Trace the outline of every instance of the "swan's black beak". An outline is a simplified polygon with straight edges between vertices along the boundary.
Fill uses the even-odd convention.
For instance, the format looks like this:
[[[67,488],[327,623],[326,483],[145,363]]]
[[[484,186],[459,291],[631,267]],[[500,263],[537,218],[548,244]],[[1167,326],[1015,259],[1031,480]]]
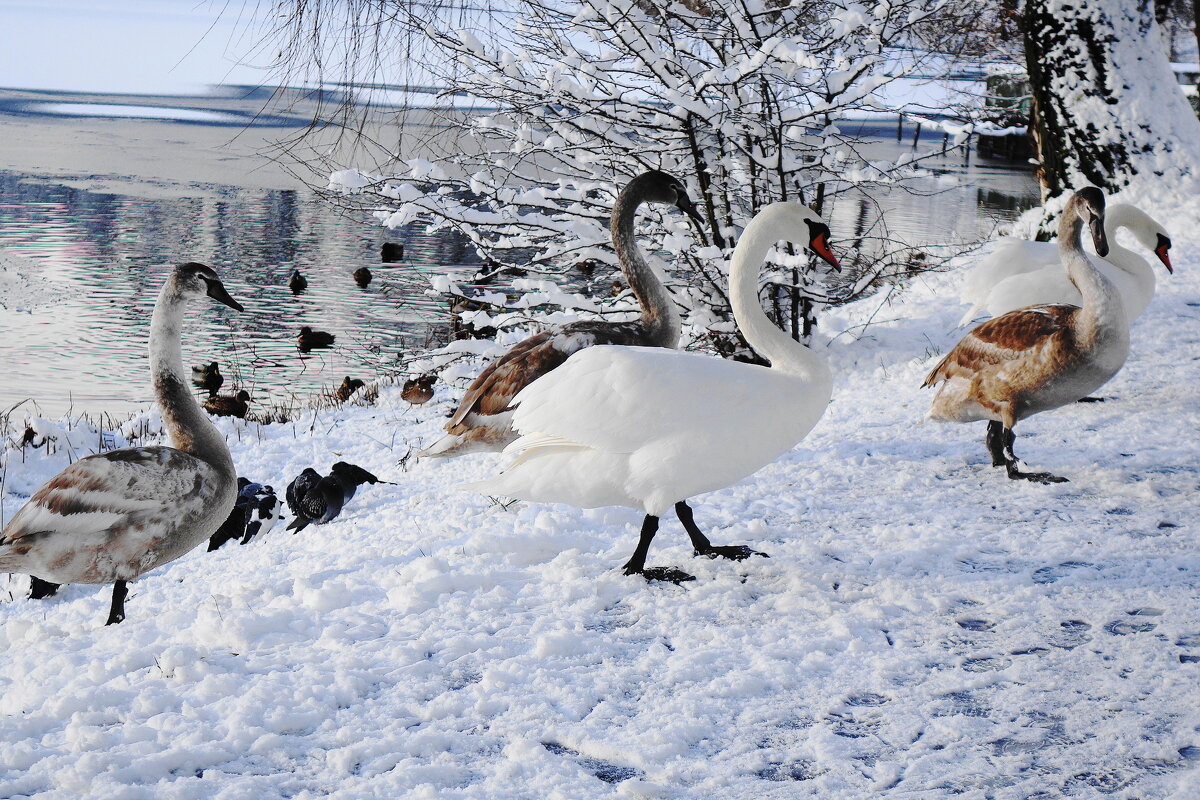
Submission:
[[[1154,250],[1155,254],[1164,265],[1168,272],[1173,274],[1173,267],[1169,258],[1168,251],[1171,247],[1171,243],[1170,239],[1162,234],[1157,234],[1157,245]]]
[[[244,311],[244,307],[230,296],[223,285],[219,280],[206,279],[208,296],[240,312]]]
[[[1109,247],[1103,225],[1104,221],[1104,217],[1102,213],[1093,215],[1088,223],[1097,255],[1103,258],[1107,256],[1109,251]]]
[[[838,260],[831,250],[829,243],[830,232],[828,227],[822,223],[809,221],[810,237],[809,248],[838,272],[841,268]]]
[[[677,195],[676,206],[700,225],[704,227],[705,221],[692,201],[686,194],[679,192]]]

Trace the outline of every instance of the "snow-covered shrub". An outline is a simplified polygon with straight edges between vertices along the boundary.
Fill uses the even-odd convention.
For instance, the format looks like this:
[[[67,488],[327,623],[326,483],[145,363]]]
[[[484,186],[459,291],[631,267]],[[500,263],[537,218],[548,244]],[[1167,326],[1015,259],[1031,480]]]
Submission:
[[[920,159],[907,154],[896,162],[872,159],[838,121],[893,108],[884,90],[892,81],[947,72],[956,53],[979,50],[991,5],[971,0],[896,0],[874,3],[828,0],[657,3],[650,0],[517,0],[482,11],[452,3],[361,2],[283,3],[290,39],[283,58],[293,73],[306,57],[326,80],[336,59],[349,74],[366,67],[381,81],[388,49],[420,55],[402,65],[409,79],[449,86],[433,117],[455,134],[399,151],[400,170],[351,168],[328,160],[329,192],[345,203],[371,208],[383,225],[398,226],[420,221],[464,233],[490,263],[555,273],[587,259],[616,267],[608,230],[609,213],[617,192],[631,177],[652,167],[681,176],[710,224],[702,227],[671,211],[650,209],[642,241],[671,287],[691,336],[727,354],[741,349],[726,297],[726,261],[744,224],[763,206],[779,200],[803,201],[822,212],[844,192],[898,184],[920,172]],[[852,268],[841,283],[830,284],[805,256],[780,253],[767,306],[797,339],[810,333],[816,306],[854,296],[895,263],[882,220],[842,253]]]

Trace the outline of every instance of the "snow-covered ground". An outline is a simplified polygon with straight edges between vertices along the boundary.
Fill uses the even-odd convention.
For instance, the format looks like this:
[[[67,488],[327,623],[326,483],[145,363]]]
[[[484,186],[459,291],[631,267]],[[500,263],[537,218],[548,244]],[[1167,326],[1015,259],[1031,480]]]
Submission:
[[[0,624],[0,797],[76,798],[910,798],[1196,798],[1200,763],[1200,451],[1196,437],[1200,415],[1200,233],[1191,214],[1164,219],[1175,235],[1176,276],[1159,275],[1159,294],[1134,328],[1131,360],[1102,393],[1110,400],[1041,414],[1018,426],[1017,452],[1034,467],[1067,475],[1072,482],[1049,487],[1010,481],[986,459],[982,427],[922,423],[932,392],[918,388],[929,366],[957,339],[959,273],[919,277],[886,304],[880,296],[828,314],[821,323],[837,382],[830,411],[802,445],[739,485],[695,499],[697,521],[717,543],[745,543],[772,555],[740,563],[693,560],[678,522],[665,520],[648,563],[682,566],[699,579],[683,586],[651,584],[619,573],[637,538],[638,512],[496,502],[452,488],[498,469],[499,455],[398,466],[408,449],[435,436],[457,392],[441,386],[433,403],[412,409],[390,388],[375,406],[319,412],[273,427],[223,420],[240,474],[281,488],[304,467],[351,460],[400,485],[364,487],[337,521],[292,536],[281,526],[247,546],[192,553],[133,584],[124,624],[104,628],[109,589],[70,585],[49,601],[26,601],[27,578],[9,578]],[[55,457],[9,449],[3,497],[6,518],[67,460],[64,431]],[[72,436],[81,455],[96,443],[82,428]]]

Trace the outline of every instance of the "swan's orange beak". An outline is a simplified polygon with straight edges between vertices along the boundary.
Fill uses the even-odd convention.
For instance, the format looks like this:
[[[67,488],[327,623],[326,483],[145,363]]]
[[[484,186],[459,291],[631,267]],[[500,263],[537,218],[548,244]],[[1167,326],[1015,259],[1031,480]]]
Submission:
[[[1158,234],[1158,246],[1154,249],[1154,253],[1164,265],[1168,272],[1173,274],[1173,267],[1170,261],[1168,253],[1171,243],[1169,239],[1161,234]]]
[[[829,245],[829,233],[827,229],[818,232],[810,241],[810,249],[825,261],[831,265],[834,269],[840,271],[840,265]]]

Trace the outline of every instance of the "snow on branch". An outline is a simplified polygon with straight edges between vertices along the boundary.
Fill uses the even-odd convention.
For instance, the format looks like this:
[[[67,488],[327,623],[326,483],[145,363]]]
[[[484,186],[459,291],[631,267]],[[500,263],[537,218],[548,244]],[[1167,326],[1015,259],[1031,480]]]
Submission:
[[[826,212],[844,195],[903,184],[921,173],[919,159],[878,160],[864,156],[860,141],[840,130],[838,120],[887,111],[877,92],[896,79],[947,69],[955,53],[978,47],[979,19],[988,15],[988,4],[969,0],[894,0],[872,4],[837,0],[741,0],[737,2],[628,0],[514,0],[491,14],[445,5],[440,11],[385,1],[387,24],[376,31],[378,48],[398,31],[421,35],[430,57],[422,64],[445,88],[437,118],[457,134],[431,152],[397,154],[406,169],[375,173],[333,169],[328,190],[372,210],[383,225],[398,226],[420,221],[432,228],[459,230],[492,264],[553,273],[584,255],[616,271],[607,222],[616,193],[636,174],[654,167],[683,178],[708,223],[701,227],[672,209],[646,208],[642,216],[642,245],[654,267],[664,274],[689,329],[725,354],[745,348],[732,331],[726,288],[727,259],[744,224],[763,206],[782,199],[806,203]],[[810,333],[818,304],[842,302],[896,266],[885,230],[859,238],[860,250],[843,256],[860,271],[845,283],[831,286],[807,258],[792,258],[776,282],[787,297],[772,299],[776,320],[798,338]]]

